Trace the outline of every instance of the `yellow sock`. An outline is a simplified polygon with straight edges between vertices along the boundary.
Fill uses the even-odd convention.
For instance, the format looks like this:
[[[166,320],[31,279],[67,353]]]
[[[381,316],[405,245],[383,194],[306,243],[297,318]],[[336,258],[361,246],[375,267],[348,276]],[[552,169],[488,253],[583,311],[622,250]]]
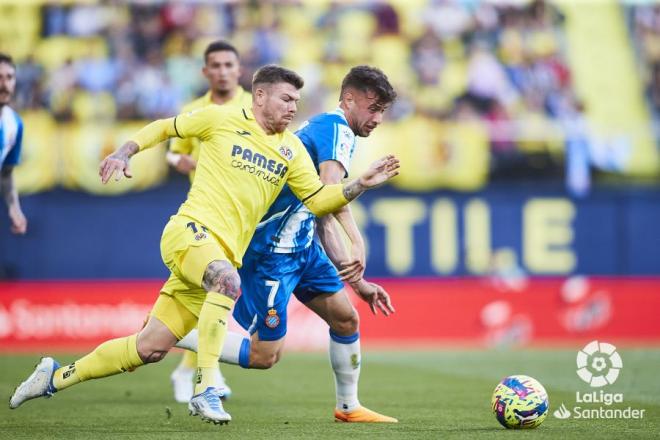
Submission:
[[[216,379],[218,375],[218,366],[211,368],[197,368],[196,372],[195,381],[195,387],[194,394],[198,394],[204,391],[209,387],[217,387]]]
[[[196,369],[197,365],[197,354],[191,351],[185,350],[179,364],[179,368],[192,369]]]
[[[116,374],[135,369],[144,364],[137,352],[137,334],[132,336],[110,340],[105,342],[100,345],[93,351],[71,365],[59,368],[55,373],[53,380],[53,384],[57,390],[61,390],[77,383],[91,379],[100,378]]]
[[[198,326],[199,334],[197,368],[198,366],[198,375],[195,387],[195,395],[200,393],[210,386],[216,386],[216,381],[219,357],[227,332],[227,320],[234,303],[233,299],[215,292],[208,292],[205,301],[200,312]]]
[[[64,366],[56,370],[53,377],[53,384],[57,390],[63,389],[81,382],[81,380],[76,370],[75,362],[67,366]]]

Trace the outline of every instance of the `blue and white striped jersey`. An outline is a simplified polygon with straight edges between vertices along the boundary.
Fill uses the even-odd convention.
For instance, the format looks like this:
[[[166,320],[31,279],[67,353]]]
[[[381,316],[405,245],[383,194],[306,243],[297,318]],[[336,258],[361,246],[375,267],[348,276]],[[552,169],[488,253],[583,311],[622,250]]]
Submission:
[[[23,122],[17,113],[12,109],[5,105],[0,110],[0,168],[4,166],[12,166],[17,165],[19,161],[22,143],[23,127]]]
[[[314,236],[314,215],[297,199],[287,185],[282,191],[259,224],[249,246],[250,250],[262,253],[270,252],[279,253],[291,253],[305,249],[312,243]],[[349,126],[342,110],[338,108],[334,111],[320,114],[303,123],[299,130],[295,133],[305,146],[313,161],[318,172],[320,163],[330,160],[335,160],[342,164],[347,174],[355,147],[356,139],[354,134]]]

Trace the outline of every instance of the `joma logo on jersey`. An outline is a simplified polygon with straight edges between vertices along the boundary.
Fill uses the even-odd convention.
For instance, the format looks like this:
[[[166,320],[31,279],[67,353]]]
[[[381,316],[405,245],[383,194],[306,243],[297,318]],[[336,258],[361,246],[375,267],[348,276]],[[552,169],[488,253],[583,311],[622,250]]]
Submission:
[[[255,153],[248,148],[244,148],[238,145],[233,145],[231,156],[235,158],[240,158],[245,163],[249,163],[275,174],[280,177],[284,177],[288,170],[288,167],[283,163],[270,159],[268,159],[263,155],[259,153]]]

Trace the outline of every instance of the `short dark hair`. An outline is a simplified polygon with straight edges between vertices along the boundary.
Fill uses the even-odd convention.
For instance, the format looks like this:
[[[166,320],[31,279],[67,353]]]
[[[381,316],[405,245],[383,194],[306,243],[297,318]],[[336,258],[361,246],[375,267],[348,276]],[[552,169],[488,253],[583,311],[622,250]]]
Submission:
[[[255,93],[257,86],[261,84],[274,84],[283,82],[291,84],[299,90],[304,86],[304,81],[302,77],[293,71],[274,64],[269,64],[258,69],[254,74],[252,82],[252,92]]]
[[[346,88],[353,88],[365,92],[374,92],[378,97],[378,103],[383,105],[391,103],[396,99],[397,95],[385,74],[380,69],[373,67],[364,65],[360,65],[352,68],[342,81],[340,96],[340,101]]]
[[[204,53],[204,59],[205,63],[208,62],[208,55],[214,52],[229,51],[234,53],[238,59],[239,58],[239,54],[236,48],[232,45],[225,41],[220,40],[212,42],[208,45]]]
[[[8,64],[11,66],[15,69],[16,67],[14,62],[11,56],[0,52],[0,64]]]

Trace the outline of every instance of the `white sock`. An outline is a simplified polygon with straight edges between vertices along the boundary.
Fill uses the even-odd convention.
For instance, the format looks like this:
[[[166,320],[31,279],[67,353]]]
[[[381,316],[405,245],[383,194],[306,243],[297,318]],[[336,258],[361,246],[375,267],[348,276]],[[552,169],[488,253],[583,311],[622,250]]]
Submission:
[[[330,342],[329,349],[330,359],[334,374],[336,389],[337,408],[342,411],[348,412],[360,406],[358,398],[358,383],[360,372],[361,358],[359,333],[346,337],[338,335],[330,330]]]
[[[250,340],[238,333],[232,332],[227,333],[219,360],[225,363],[234,364],[248,369],[250,345]],[[177,347],[196,352],[198,348],[198,330],[195,328],[183,338],[174,345]]]
[[[175,344],[176,347],[184,349],[195,352],[197,352],[198,348],[198,330],[195,328]]]

